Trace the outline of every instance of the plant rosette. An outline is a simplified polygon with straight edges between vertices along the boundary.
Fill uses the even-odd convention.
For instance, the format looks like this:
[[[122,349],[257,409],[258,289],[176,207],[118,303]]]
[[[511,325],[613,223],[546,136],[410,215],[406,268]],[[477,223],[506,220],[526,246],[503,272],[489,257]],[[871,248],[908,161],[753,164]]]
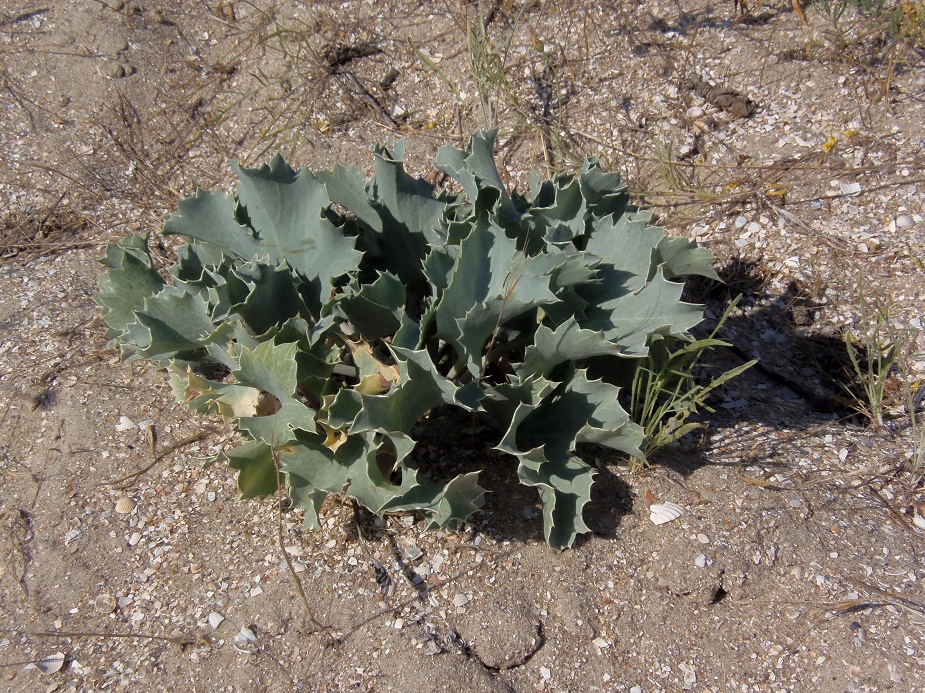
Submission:
[[[434,167],[456,180],[458,193],[441,190],[403,170],[403,144],[375,148],[375,173],[368,181],[358,169],[294,170],[279,156],[257,170],[233,165],[239,180],[236,194],[199,191],[165,219],[163,232],[187,240],[164,277],[155,269],[145,237],[131,237],[107,248],[97,299],[110,335],[125,360],[148,359],[167,365],[175,397],[195,413],[219,413],[241,433],[242,444],[220,455],[236,472],[241,496],[247,498],[275,493],[280,479],[309,526],[317,526],[321,504],[330,492],[353,498],[376,514],[418,510],[432,528],[456,528],[482,505],[484,490],[475,471],[438,483],[413,458],[415,424],[437,407],[458,407],[474,414],[500,434],[497,449],[514,456],[520,481],[540,492],[546,542],[559,550],[570,546],[587,528],[581,514],[590,497],[595,470],[576,453],[577,443],[593,443],[644,460],[645,433],[618,402],[654,340],[689,339],[689,330],[702,319],[702,307],[681,301],[681,276],[696,274],[714,278],[709,251],[650,224],[651,214],[631,206],[619,174],[604,172],[596,158],[586,159],[579,173],[542,180],[534,173],[529,197],[505,190],[494,161],[495,131],[476,132],[465,150],[441,147]]]

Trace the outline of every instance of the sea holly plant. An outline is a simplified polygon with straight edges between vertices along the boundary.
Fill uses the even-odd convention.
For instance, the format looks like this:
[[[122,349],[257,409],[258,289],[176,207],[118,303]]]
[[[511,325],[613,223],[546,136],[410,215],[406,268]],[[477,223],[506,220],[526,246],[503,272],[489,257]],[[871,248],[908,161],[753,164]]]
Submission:
[[[656,341],[685,338],[702,317],[701,307],[681,301],[681,275],[714,276],[709,252],[650,224],[651,214],[633,207],[618,174],[603,171],[597,159],[587,158],[579,173],[542,180],[534,174],[529,196],[505,189],[494,160],[494,131],[478,132],[464,150],[443,146],[434,167],[457,182],[454,193],[408,174],[403,167],[403,144],[374,149],[375,173],[368,181],[357,169],[294,170],[279,156],[257,170],[233,165],[239,180],[236,194],[199,191],[165,219],[163,233],[184,237],[176,262],[163,276],[154,266],[146,238],[132,237],[107,248],[98,296],[108,331],[125,360],[148,359],[167,365],[175,397],[195,413],[219,413],[240,432],[241,444],[221,455],[236,471],[243,498],[271,494],[282,479],[294,505],[305,510],[305,524],[316,527],[322,502],[331,492],[354,499],[376,514],[417,510],[432,528],[456,528],[481,506],[485,492],[476,471],[438,482],[414,453],[416,425],[437,408],[459,407],[499,432],[498,450],[509,454],[522,483],[536,488],[542,501],[545,539],[562,550],[588,529],[581,516],[590,497],[595,471],[575,450],[578,443],[602,445],[636,459],[644,459],[645,432],[620,405],[621,393]]]

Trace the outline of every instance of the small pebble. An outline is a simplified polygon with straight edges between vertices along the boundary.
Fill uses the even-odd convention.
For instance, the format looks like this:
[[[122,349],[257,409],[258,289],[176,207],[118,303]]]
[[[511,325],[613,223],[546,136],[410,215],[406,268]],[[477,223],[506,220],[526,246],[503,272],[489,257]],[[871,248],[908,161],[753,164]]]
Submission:
[[[213,629],[217,628],[225,619],[222,615],[214,611],[209,614],[207,618],[208,622]]]
[[[470,601],[468,597],[461,593],[457,593],[454,597],[452,601],[453,605],[457,607],[461,607],[465,605]]]
[[[707,559],[704,554],[701,554],[696,557],[695,561],[695,565],[700,568],[705,568]]]
[[[911,216],[905,215],[900,215],[895,219],[896,228],[902,230],[911,229],[914,225],[914,221]]]
[[[551,671],[548,667],[542,666],[539,669],[541,678],[548,681],[551,677]]]
[[[697,539],[700,543],[704,544],[708,544],[710,543],[710,539],[706,535],[702,533],[698,533],[697,535]]]

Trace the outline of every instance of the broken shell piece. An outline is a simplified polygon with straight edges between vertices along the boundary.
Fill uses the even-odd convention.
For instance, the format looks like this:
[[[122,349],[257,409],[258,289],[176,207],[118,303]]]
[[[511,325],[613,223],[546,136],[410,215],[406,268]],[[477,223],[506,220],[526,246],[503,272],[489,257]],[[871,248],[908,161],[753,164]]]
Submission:
[[[914,506],[913,519],[913,523],[919,530],[925,530],[925,503],[918,503]]]
[[[65,654],[60,652],[54,654],[47,658],[35,662],[35,665],[42,674],[51,674],[56,673],[62,669],[65,661]]]
[[[649,507],[650,515],[650,521],[657,526],[677,519],[684,514],[684,509],[679,505],[670,502],[661,504],[653,504]]]
[[[245,625],[238,634],[234,636],[234,648],[239,652],[247,654],[255,654],[259,649],[257,645],[257,638],[253,631]]]
[[[100,594],[94,601],[94,607],[97,612],[101,614],[106,615],[113,613],[117,607],[117,600],[112,594]]]
[[[240,643],[253,643],[257,642],[257,638],[252,629],[251,629],[246,626],[242,626],[240,632],[234,637],[234,641]]]
[[[130,497],[125,496],[118,499],[114,508],[116,513],[126,515],[131,513],[135,509],[136,505],[135,501]]]
[[[118,432],[124,432],[136,428],[137,426],[131,419],[124,415],[120,417],[118,424],[116,424],[115,429]]]

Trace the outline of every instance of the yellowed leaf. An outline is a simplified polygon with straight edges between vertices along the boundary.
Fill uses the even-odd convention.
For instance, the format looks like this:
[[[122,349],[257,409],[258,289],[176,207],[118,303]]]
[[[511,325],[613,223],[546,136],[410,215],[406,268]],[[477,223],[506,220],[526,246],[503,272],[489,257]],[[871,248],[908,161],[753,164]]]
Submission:
[[[360,373],[365,373],[360,379],[360,383],[355,389],[365,394],[378,394],[388,389],[391,384],[399,383],[400,375],[397,366],[389,365],[376,358],[369,344],[363,341],[355,342],[348,342],[354,362]],[[374,368],[378,373],[372,373]]]
[[[333,451],[336,451],[340,445],[347,440],[347,435],[344,431],[330,427],[323,422],[319,422],[319,424],[326,434],[326,438],[323,445]]]

